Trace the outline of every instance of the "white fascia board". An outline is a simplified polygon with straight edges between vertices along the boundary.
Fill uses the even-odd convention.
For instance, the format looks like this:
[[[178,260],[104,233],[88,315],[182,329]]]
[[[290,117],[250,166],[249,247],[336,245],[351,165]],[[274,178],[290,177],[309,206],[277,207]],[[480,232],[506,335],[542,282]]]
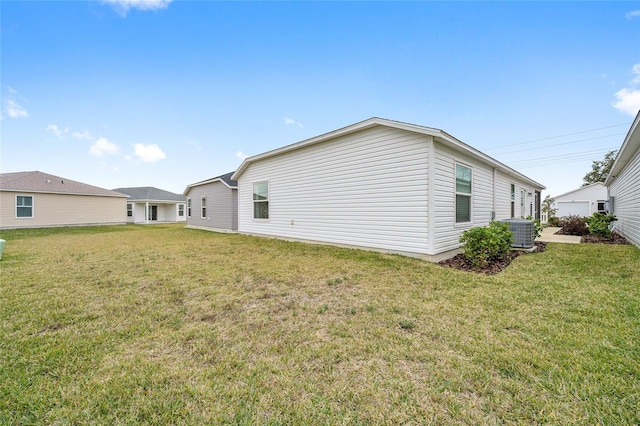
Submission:
[[[603,184],[608,187],[614,179],[624,168],[632,158],[634,153],[640,149],[640,111],[639,111],[632,124],[615,159],[608,177]]]
[[[495,159],[487,155],[465,143],[450,135],[443,131],[440,131],[439,141],[444,143],[454,149],[469,154],[479,160],[509,175],[526,182],[535,188],[542,190],[546,189],[545,186],[531,179],[517,171]]]
[[[125,194],[115,192],[115,195],[103,194],[77,193],[71,192],[64,192],[48,191],[36,190],[14,189],[8,189],[0,188],[0,192],[8,192],[28,194],[43,194],[62,195],[85,196],[99,197],[118,198],[130,198],[130,196]]]
[[[260,154],[246,158],[231,178],[237,180],[251,163],[257,161],[335,138],[379,125],[403,130],[435,137],[440,141],[456,150],[464,152],[504,172],[528,183],[534,187],[541,189],[547,189],[542,185],[525,176],[511,168],[468,145],[460,141],[454,137],[439,129],[375,117],[369,119],[308,139]]]
[[[407,130],[413,132],[427,134],[433,136],[437,136],[440,131],[436,129],[374,117],[369,119],[323,134],[289,145],[246,158],[230,179],[237,180],[247,168],[250,163],[315,144],[342,136],[379,125]]]
[[[183,192],[182,196],[187,196],[190,189],[195,187],[204,185],[216,182],[218,182],[218,181],[222,183],[227,187],[231,189],[237,189],[237,186],[232,186],[228,185],[225,181],[219,178],[213,178],[215,179],[211,179],[204,181],[188,185],[187,186]]]

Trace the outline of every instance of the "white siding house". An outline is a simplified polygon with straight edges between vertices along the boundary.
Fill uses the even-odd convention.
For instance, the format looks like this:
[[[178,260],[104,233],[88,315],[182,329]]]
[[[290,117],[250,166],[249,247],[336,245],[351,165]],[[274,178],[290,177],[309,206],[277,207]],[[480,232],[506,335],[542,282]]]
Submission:
[[[0,229],[91,225],[126,224],[126,211],[127,195],[109,190],[38,171],[0,173]]]
[[[233,172],[188,185],[183,193],[187,200],[187,227],[222,232],[236,232],[238,228],[238,213],[237,182],[231,179]]]
[[[604,213],[606,211],[607,189],[603,183],[594,183],[569,192],[556,196],[552,204],[552,208],[558,209],[555,214],[556,217],[577,216],[587,217],[592,215],[596,212]]]
[[[617,217],[618,221],[614,222],[615,231],[640,248],[640,124],[640,111],[632,124],[630,129],[617,155],[611,170],[604,184],[608,189],[610,212]]]
[[[127,222],[141,224],[182,222],[186,222],[186,199],[183,195],[174,193],[153,187],[130,187],[113,189],[113,190],[130,196],[127,202]]]
[[[243,233],[372,249],[409,255],[435,260],[453,255],[460,246],[459,237],[463,230],[488,224],[492,219],[503,219],[538,214],[539,193],[543,186],[456,139],[441,130],[378,118],[373,118],[292,145],[247,158],[232,177],[238,181],[238,231]]]

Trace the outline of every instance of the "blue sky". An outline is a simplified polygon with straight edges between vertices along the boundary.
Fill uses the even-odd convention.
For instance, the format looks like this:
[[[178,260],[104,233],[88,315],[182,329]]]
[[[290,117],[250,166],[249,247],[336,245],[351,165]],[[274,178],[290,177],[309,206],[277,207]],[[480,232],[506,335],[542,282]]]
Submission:
[[[314,136],[375,116],[439,128],[547,186],[546,194],[557,195],[579,187],[593,160],[601,159],[608,150],[619,148],[640,105],[640,2],[230,2],[163,0],[115,0],[111,1],[4,1],[0,2],[1,164],[2,172],[38,170],[106,188],[150,185],[181,194],[186,185],[235,170],[246,155],[253,155]]]

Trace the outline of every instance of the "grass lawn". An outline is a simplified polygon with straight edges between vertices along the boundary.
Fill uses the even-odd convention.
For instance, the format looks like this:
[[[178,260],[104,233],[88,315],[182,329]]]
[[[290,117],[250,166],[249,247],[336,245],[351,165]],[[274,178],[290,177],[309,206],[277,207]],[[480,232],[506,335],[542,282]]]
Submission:
[[[500,274],[489,276],[465,272],[402,256],[186,229],[180,225],[128,226],[0,231],[7,244],[0,267],[0,424],[169,424],[312,425],[367,424],[586,424],[627,425],[640,423],[640,250],[635,246],[548,244],[546,252],[519,257]]]

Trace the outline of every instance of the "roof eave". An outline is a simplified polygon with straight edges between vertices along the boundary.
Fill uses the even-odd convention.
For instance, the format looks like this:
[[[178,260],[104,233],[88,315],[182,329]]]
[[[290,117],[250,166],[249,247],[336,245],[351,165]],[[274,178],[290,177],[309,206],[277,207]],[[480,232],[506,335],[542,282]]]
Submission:
[[[640,110],[634,120],[618,152],[608,176],[605,180],[604,185],[608,187],[619,173],[623,170],[631,159],[633,155],[640,147]]]

